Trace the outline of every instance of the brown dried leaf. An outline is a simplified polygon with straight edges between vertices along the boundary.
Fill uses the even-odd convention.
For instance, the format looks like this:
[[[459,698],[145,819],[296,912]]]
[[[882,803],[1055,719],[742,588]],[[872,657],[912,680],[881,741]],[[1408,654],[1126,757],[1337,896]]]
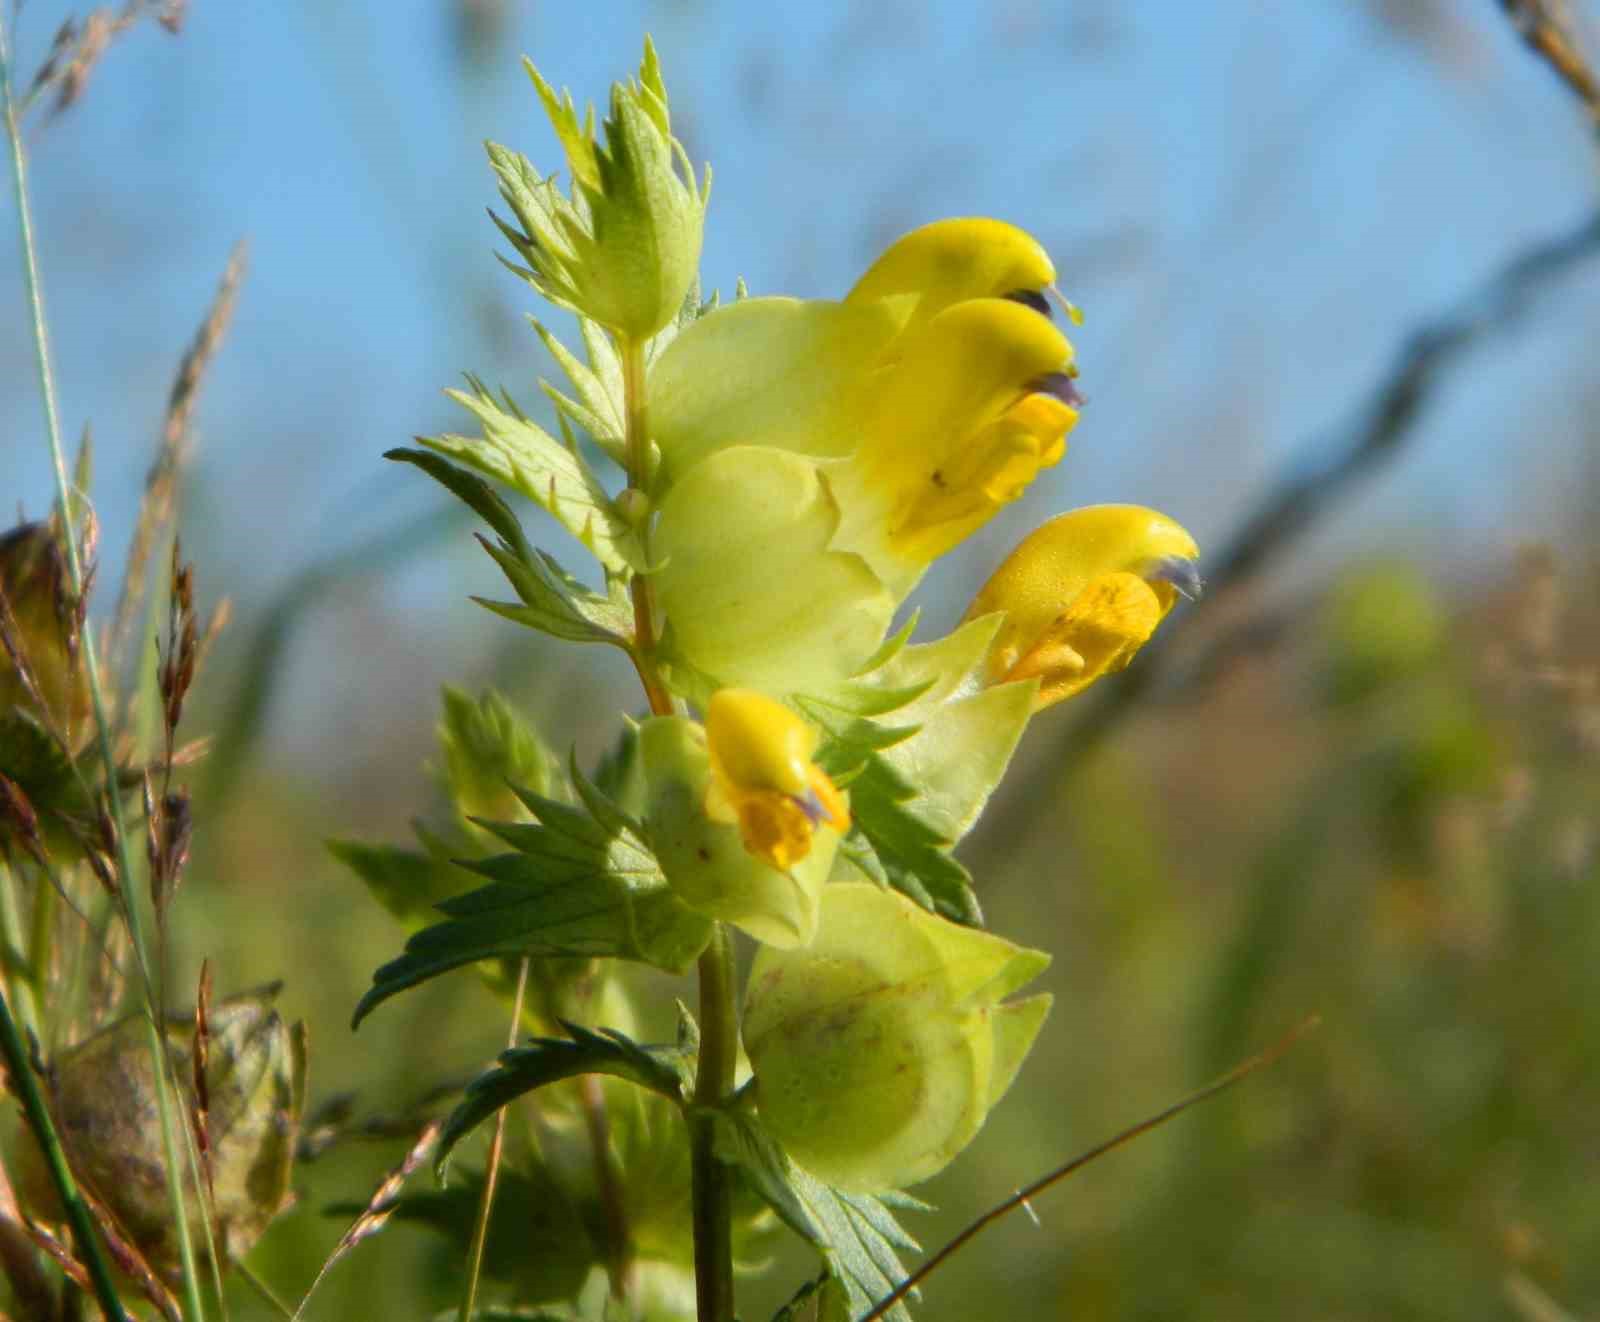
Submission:
[[[209,1127],[210,1098],[207,1077],[210,1052],[210,1032],[209,1017],[212,983],[209,960],[203,960],[197,987],[192,1063],[193,1105],[191,1119],[201,1166],[204,1171],[209,1199],[215,1203],[215,1188]]]

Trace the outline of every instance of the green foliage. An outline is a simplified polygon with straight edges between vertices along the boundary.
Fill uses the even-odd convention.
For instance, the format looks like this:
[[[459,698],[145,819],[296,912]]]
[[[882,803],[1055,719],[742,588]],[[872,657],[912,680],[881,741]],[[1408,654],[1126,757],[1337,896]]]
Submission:
[[[717,1115],[717,1137],[721,1159],[737,1166],[783,1221],[818,1250],[831,1277],[844,1289],[852,1315],[862,1312],[893,1289],[907,1274],[899,1259],[899,1252],[918,1252],[918,1246],[899,1225],[886,1198],[846,1193],[829,1188],[793,1164],[748,1108]],[[903,1195],[894,1196],[894,1205],[904,1210],[927,1211],[925,1204]],[[910,1322],[910,1312],[902,1302],[885,1314],[896,1322]]]
[[[643,557],[636,530],[617,512],[604,488],[568,436],[559,441],[527,417],[507,393],[498,398],[477,378],[469,376],[470,392],[455,390],[445,392],[475,416],[483,429],[479,440],[453,434],[416,438],[427,449],[488,476],[537,503],[592,552],[609,573],[622,573],[642,567]]]
[[[621,335],[641,342],[670,322],[695,282],[711,173],[699,187],[681,146],[671,136],[667,96],[653,46],[648,41],[637,81],[613,85],[603,147],[595,138],[591,108],[581,121],[570,95],[557,95],[529,61],[524,63],[563,149],[573,178],[572,199],[564,197],[551,179],[542,178],[525,157],[491,142],[487,147],[505,199],[519,225],[494,219],[525,265],[507,264],[547,298],[590,317]]]
[[[530,546],[514,513],[487,483],[432,453],[402,448],[389,451],[385,457],[417,466],[437,480],[483,518],[498,535],[498,543],[481,543],[506,575],[521,604],[473,599],[500,615],[564,640],[622,645],[630,625],[629,608],[619,580],[608,579],[608,596],[602,597],[590,591],[547,554]]]
[[[496,1190],[496,1210],[485,1247],[484,1272],[489,1278],[512,1287],[522,1305],[548,1304],[575,1297],[599,1255],[588,1228],[564,1186],[539,1164],[530,1161],[501,1171]],[[470,1243],[483,1189],[483,1172],[475,1170],[461,1173],[448,1187],[405,1192],[394,1204],[391,1214],[396,1222],[424,1227],[452,1242],[460,1256]],[[364,1211],[359,1203],[339,1203],[325,1209],[328,1214],[348,1218]]]
[[[675,898],[639,827],[574,768],[573,778],[583,806],[574,807],[519,790],[518,795],[536,822],[485,824],[516,851],[461,864],[493,883],[440,904],[449,919],[414,934],[401,957],[380,967],[354,1015],[356,1024],[388,996],[463,965],[494,956],[606,956],[641,961],[674,972],[686,969],[709,940],[711,924]]]
[[[469,1083],[463,1101],[451,1112],[441,1132],[435,1159],[436,1170],[442,1172],[454,1145],[477,1125],[515,1099],[559,1080],[587,1074],[603,1074],[620,1078],[681,1103],[692,1086],[694,1055],[692,1048],[682,1044],[671,1047],[644,1047],[613,1030],[603,1029],[596,1033],[570,1022],[561,1023],[569,1039],[538,1038],[524,1046],[512,1048],[500,1054],[498,1066]]]
[[[883,751],[917,734],[917,727],[885,727],[865,718],[854,718],[813,701],[801,701],[802,709],[825,731],[827,736],[816,757],[819,766],[850,792],[853,829],[843,850],[870,879],[884,881],[931,911],[966,925],[982,926],[983,918],[968,870],[948,852],[956,841],[930,824],[915,808],[919,788],[888,761]]]
[[[461,824],[470,825],[470,819],[506,819],[518,814],[521,804],[509,787],[515,785],[546,798],[564,798],[566,785],[562,764],[535,731],[502,696],[489,691],[476,701],[462,691],[446,685],[442,694],[443,713],[439,731],[445,783]]]
[[[424,925],[441,903],[472,888],[474,875],[459,866],[422,852],[389,845],[377,845],[351,840],[329,840],[326,846],[333,856],[357,874],[384,909],[410,929]]]

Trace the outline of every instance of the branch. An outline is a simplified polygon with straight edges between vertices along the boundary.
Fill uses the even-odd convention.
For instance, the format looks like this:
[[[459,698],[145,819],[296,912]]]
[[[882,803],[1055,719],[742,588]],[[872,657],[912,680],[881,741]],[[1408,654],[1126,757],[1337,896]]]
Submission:
[[[1424,408],[1437,395],[1445,375],[1479,341],[1512,328],[1528,311],[1536,298],[1573,273],[1585,261],[1600,254],[1600,212],[1576,227],[1522,249],[1451,310],[1409,334],[1374,391],[1342,424],[1304,446],[1216,558],[1207,562],[1207,604],[1210,608],[1251,580],[1268,562],[1332,511],[1358,480],[1401,451],[1411,439]],[[1061,743],[1079,755],[1108,736],[1138,700],[1168,687],[1173,634],[1162,634],[1114,684],[1101,686],[1099,699],[1061,735]],[[1247,625],[1227,632],[1187,672],[1209,675],[1240,648],[1251,645],[1259,631]]]

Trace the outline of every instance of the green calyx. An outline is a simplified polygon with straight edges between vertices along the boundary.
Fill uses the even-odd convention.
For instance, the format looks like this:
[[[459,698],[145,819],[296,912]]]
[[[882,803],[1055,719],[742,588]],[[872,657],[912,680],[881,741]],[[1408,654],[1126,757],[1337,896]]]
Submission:
[[[834,1187],[863,1193],[895,1189],[927,1179],[948,1164],[979,1131],[989,1110],[1009,1088],[1050,1006],[1048,994],[1002,1003],[1049,964],[1049,956],[932,915],[903,897],[868,884],[836,883],[824,890],[818,935],[806,951],[760,951],[747,990],[743,1035],[756,1080],[756,1098],[762,1119],[795,1161]]]

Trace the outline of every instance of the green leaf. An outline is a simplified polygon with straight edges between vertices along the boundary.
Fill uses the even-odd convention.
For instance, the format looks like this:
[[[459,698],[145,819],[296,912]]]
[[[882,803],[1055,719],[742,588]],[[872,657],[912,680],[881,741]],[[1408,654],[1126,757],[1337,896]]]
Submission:
[[[527,721],[499,694],[488,690],[478,699],[448,684],[442,690],[442,716],[438,733],[443,756],[445,784],[460,818],[518,816],[520,804],[508,787],[517,784],[548,798],[564,797],[565,779],[562,764]]]
[[[478,378],[467,376],[471,391],[450,390],[445,393],[469,410],[482,425],[482,438],[474,439],[452,434],[416,439],[430,450],[471,468],[523,494],[542,507],[593,552],[608,572],[619,574],[642,568],[643,558],[636,530],[617,513],[606,491],[567,436],[559,441],[528,418],[506,394],[497,399]]]
[[[865,718],[856,718],[820,702],[801,699],[798,705],[826,734],[815,759],[818,765],[849,792],[853,827],[848,848],[859,854],[863,843],[870,847],[889,884],[926,908],[965,925],[983,926],[982,916],[968,870],[948,853],[956,837],[938,828],[926,814],[928,805],[918,802],[921,790],[889,760],[889,752],[918,735],[918,727],[886,727]],[[869,866],[857,864],[861,871],[876,880]]]
[[[559,1183],[536,1163],[529,1168],[503,1167],[496,1187],[495,1204],[484,1251],[483,1270],[488,1278],[515,1286],[516,1297],[529,1305],[549,1304],[575,1296],[599,1256],[580,1215]],[[393,1223],[417,1225],[443,1236],[456,1247],[458,1261],[466,1253],[474,1231],[483,1184],[482,1172],[473,1170],[447,1188],[405,1192],[387,1213]],[[364,1210],[359,1203],[340,1203],[325,1209],[329,1215],[348,1216]],[[536,1312],[521,1316],[546,1317],[569,1315]]]
[[[631,601],[621,577],[610,577],[606,598],[591,592],[546,553],[534,550],[525,560],[503,545],[497,546],[480,537],[481,544],[501,568],[521,600],[521,605],[474,596],[474,601],[502,617],[568,641],[608,643],[626,648],[633,624]]]
[[[486,482],[429,451],[398,447],[385,452],[383,458],[414,465],[443,485],[479,515],[507,545],[520,553],[526,552],[528,548],[520,522],[507,504]]]
[[[952,843],[960,841],[973,826],[1003,775],[1032,714],[1038,685],[1036,680],[992,686],[968,697],[946,702],[925,714],[915,735],[883,751],[882,759],[917,789],[915,795],[904,808]],[[918,716],[919,701],[906,710],[906,715]]]
[[[608,576],[608,595],[602,598],[564,570],[553,557],[530,546],[514,513],[499,495],[480,478],[426,450],[399,448],[387,452],[385,458],[414,465],[431,475],[483,518],[500,538],[498,544],[480,537],[480,542],[502,570],[521,601],[521,605],[473,598],[498,615],[569,641],[604,642],[624,647],[632,625],[631,607],[621,580]]]
[[[694,1060],[678,1047],[643,1047],[610,1028],[594,1032],[573,1023],[560,1021],[569,1038],[535,1038],[528,1044],[501,1053],[497,1067],[473,1080],[443,1126],[434,1158],[436,1173],[442,1174],[453,1146],[477,1125],[514,1100],[547,1084],[584,1074],[606,1074],[629,1081],[681,1104],[693,1085]]]
[[[677,900],[637,825],[573,768],[572,777],[584,806],[582,810],[518,789],[518,796],[537,820],[532,823],[480,823],[513,847],[515,852],[460,863],[493,883],[440,904],[448,919],[413,934],[400,957],[376,970],[373,984],[356,1008],[355,1024],[386,998],[452,969],[490,957],[605,956],[638,960],[675,973],[685,971],[708,942],[712,923]]]
[[[470,890],[477,879],[465,868],[421,852],[388,845],[375,845],[348,839],[327,840],[326,847],[333,856],[358,875],[383,908],[411,930],[423,926],[440,903]]]
[[[828,1271],[820,1276],[804,1284],[789,1301],[774,1315],[773,1322],[852,1322],[848,1294],[840,1280]]]
[[[718,1152],[723,1161],[738,1167],[784,1222],[818,1249],[829,1272],[845,1289],[852,1317],[866,1311],[908,1275],[897,1254],[918,1251],[919,1247],[899,1225],[883,1198],[846,1193],[823,1184],[792,1163],[750,1109],[716,1115]],[[896,1322],[910,1322],[909,1310],[900,1302],[885,1315]],[[896,1195],[897,1205],[912,1210],[926,1210],[926,1205],[904,1195]]]
[[[574,355],[549,329],[535,319],[529,318],[536,332],[571,384],[577,398],[569,397],[548,382],[541,382],[541,387],[560,412],[581,429],[619,466],[626,468],[626,443],[620,363],[601,329],[586,318],[580,318],[589,358],[587,364]]]
[[[595,787],[625,812],[638,817],[644,811],[646,789],[637,728],[633,723],[627,721],[610,751],[605,754],[596,769],[594,780]]]

